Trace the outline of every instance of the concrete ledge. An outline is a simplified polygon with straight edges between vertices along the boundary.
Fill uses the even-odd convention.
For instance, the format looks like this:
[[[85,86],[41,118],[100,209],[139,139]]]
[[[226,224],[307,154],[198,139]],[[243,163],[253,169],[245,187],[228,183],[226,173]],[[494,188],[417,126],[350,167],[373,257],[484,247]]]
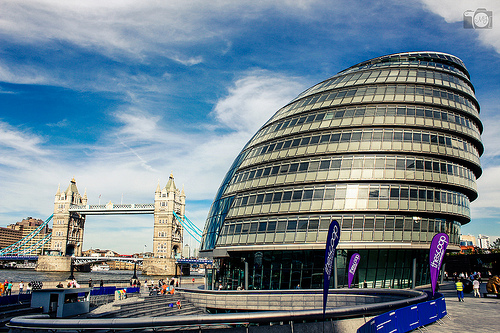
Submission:
[[[177,292],[181,293],[185,299],[201,307],[218,310],[230,310],[245,311],[249,310],[272,311],[302,310],[311,309],[321,309],[323,305],[322,290],[315,289],[285,290],[229,291],[196,290],[178,288]],[[350,307],[363,305],[385,303],[406,300],[423,295],[420,291],[388,289],[330,289],[327,305],[328,308]]]

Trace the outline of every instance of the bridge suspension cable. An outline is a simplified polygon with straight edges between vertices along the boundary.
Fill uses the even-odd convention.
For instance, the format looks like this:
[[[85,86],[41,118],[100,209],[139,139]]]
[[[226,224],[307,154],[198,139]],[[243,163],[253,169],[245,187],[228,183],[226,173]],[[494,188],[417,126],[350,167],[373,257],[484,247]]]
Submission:
[[[185,220],[194,228],[192,229],[199,231],[196,233],[200,236],[202,236],[202,230],[195,225],[185,214],[184,216]]]
[[[178,216],[179,215],[174,212],[173,213],[175,217],[181,224],[184,228],[193,238],[193,239],[199,243],[201,243],[201,235],[198,235],[198,232],[185,221]],[[192,234],[195,233],[195,235]]]
[[[42,224],[29,234],[20,240],[15,243],[0,250],[0,255],[17,254],[27,254],[32,252],[38,249],[46,243],[51,239],[51,233],[47,234],[43,239],[38,241],[34,244],[31,244],[34,239],[47,225],[53,218],[53,213],[50,217],[45,220]],[[30,246],[27,248],[25,247]]]

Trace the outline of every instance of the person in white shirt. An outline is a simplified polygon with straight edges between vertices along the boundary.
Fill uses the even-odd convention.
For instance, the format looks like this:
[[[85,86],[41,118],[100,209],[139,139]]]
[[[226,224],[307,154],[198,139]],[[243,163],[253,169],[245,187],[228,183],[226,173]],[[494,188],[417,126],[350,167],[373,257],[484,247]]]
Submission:
[[[474,297],[476,297],[476,294],[480,299],[480,293],[479,291],[480,287],[480,283],[478,279],[476,279],[473,281],[473,285]]]
[[[19,284],[19,294],[22,294],[23,293],[24,285],[23,281],[22,280]]]

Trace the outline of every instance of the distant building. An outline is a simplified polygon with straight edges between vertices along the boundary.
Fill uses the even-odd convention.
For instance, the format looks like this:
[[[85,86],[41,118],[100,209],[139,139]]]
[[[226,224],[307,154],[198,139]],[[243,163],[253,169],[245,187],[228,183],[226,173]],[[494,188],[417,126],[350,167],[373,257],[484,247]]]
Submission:
[[[475,251],[476,238],[472,235],[461,235],[460,238],[460,245],[461,251],[459,252],[463,254],[468,253],[474,253]]]
[[[0,248],[4,248],[13,244],[22,239],[23,235],[22,230],[17,230],[9,228],[1,227],[0,228]]]
[[[0,234],[0,247],[3,248],[12,244],[28,236],[44,224],[44,221],[40,219],[36,219],[32,217],[27,217],[27,218],[13,224],[8,225],[7,228],[1,228],[4,229],[10,229],[12,232],[5,231]],[[41,230],[26,243],[22,248],[33,248],[33,250],[30,254],[34,255],[41,254],[43,249],[48,249],[50,244],[49,241],[42,246],[43,240],[53,231],[46,224]]]
[[[460,246],[470,246],[474,247],[476,244],[476,237],[472,235],[461,235],[460,238]]]
[[[490,247],[490,240],[489,236],[487,236],[479,234],[479,236],[477,240],[477,246],[481,248],[482,249],[489,249]]]
[[[83,256],[98,257],[111,257],[118,256],[118,253],[114,251],[110,250],[90,249],[89,250],[83,251],[82,250],[82,254]]]
[[[110,270],[133,270],[134,268],[134,263],[125,262],[121,261],[108,261],[107,264],[110,268]]]
[[[190,246],[187,244],[185,244],[183,250],[183,257],[186,258],[190,258]]]

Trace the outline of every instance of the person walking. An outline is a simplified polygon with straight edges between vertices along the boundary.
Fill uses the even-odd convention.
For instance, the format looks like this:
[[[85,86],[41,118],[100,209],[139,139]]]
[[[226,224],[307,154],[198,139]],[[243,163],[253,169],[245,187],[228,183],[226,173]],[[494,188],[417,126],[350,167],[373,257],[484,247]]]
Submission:
[[[23,293],[24,285],[23,281],[22,280],[19,284],[19,294],[22,294]]]
[[[10,296],[12,292],[12,286],[13,286],[12,282],[8,282],[7,287],[7,295]]]
[[[476,297],[476,294],[478,298],[482,297],[480,295],[480,283],[478,279],[476,279],[473,281],[473,285],[474,297]]]
[[[463,293],[464,286],[460,279],[455,283],[457,292],[458,300],[460,302],[464,302],[464,291]]]

